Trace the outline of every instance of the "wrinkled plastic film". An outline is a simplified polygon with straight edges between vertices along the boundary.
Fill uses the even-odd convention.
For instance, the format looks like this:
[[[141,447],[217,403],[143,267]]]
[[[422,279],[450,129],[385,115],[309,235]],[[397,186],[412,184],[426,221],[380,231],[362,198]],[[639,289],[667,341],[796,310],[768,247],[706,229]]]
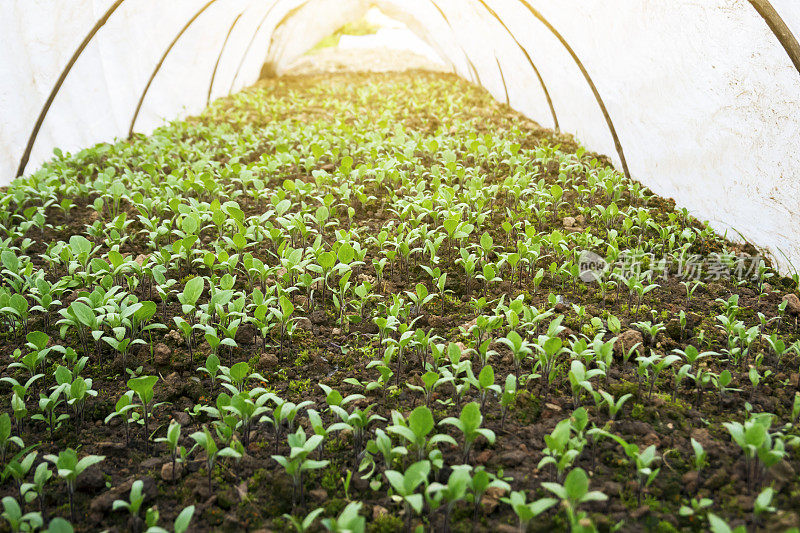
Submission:
[[[773,13],[793,36],[800,34],[800,5],[790,0],[720,0],[659,2],[630,0],[217,0],[184,29],[209,0],[125,0],[88,43],[58,90],[31,147],[26,173],[35,171],[57,146],[68,152],[127,135],[139,100],[141,104],[133,130],[147,134],[165,121],[201,112],[207,103],[212,75],[211,99],[237,91],[255,82],[266,60],[278,74],[322,38],[374,5],[401,21],[428,43],[457,74],[484,86],[493,96],[547,127],[560,126],[594,151],[608,154],[621,171],[625,161],[630,175],[735,239],[739,235],[768,251],[785,268],[787,258],[800,267],[800,149],[796,141],[800,127],[800,76],[790,53],[791,43],[782,42],[765,12]],[[0,29],[6,44],[0,63],[0,183],[13,180],[35,124],[52,89],[77,47],[114,3],[110,0],[79,0],[68,4],[37,0],[0,3]],[[164,58],[165,52],[181,30],[181,35]]]

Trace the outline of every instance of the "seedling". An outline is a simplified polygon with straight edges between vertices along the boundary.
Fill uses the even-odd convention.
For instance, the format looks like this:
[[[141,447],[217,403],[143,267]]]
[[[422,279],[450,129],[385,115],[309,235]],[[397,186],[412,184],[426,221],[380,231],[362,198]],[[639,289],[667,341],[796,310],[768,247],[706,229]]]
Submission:
[[[293,493],[292,500],[293,508],[297,506],[298,502],[302,505],[304,499],[302,477],[304,471],[322,469],[330,463],[326,460],[315,460],[307,458],[322,442],[322,436],[316,434],[309,438],[301,427],[296,432],[288,434],[288,441],[290,449],[289,456],[272,455],[272,458],[282,466],[293,481]]]
[[[426,497],[431,507],[437,507],[442,506],[444,517],[444,532],[450,531],[451,523],[451,514],[456,504],[465,499],[471,480],[470,472],[464,468],[457,468],[452,471],[448,479],[446,484],[434,482],[429,485],[426,490]]]
[[[431,467],[430,461],[420,461],[410,465],[403,473],[392,470],[386,470],[384,473],[394,492],[391,497],[396,501],[404,502],[405,508],[405,514],[406,530],[410,532],[411,516],[412,509],[416,514],[421,514],[424,501],[422,493],[417,492],[420,485],[427,482]]]
[[[515,404],[517,396],[517,382],[516,378],[513,374],[509,374],[506,378],[505,385],[503,389],[500,402],[502,415],[501,422],[501,429],[504,427],[507,415],[510,407]]]
[[[749,489],[754,489],[764,472],[782,460],[786,454],[784,439],[780,434],[771,435],[769,431],[772,424],[773,415],[766,413],[751,415],[743,424],[738,422],[728,422],[722,423],[730,434],[733,441],[740,446],[744,453],[746,465],[746,475]]]
[[[528,503],[525,492],[521,491],[514,491],[500,500],[511,506],[518,519],[518,528],[520,533],[527,531],[530,521],[558,503],[558,500],[551,498],[542,498]]]
[[[430,407],[431,400],[434,392],[439,386],[452,380],[451,378],[446,377],[442,377],[437,372],[429,371],[424,374],[420,377],[423,383],[422,387],[408,383],[406,386],[410,389],[423,393],[425,400],[425,405]]]
[[[189,529],[195,510],[195,506],[191,505],[183,509],[174,520],[172,529],[174,533],[186,533]],[[152,507],[147,510],[145,523],[148,527],[145,533],[169,533],[166,529],[157,526],[159,515],[156,507]]]
[[[143,377],[132,378],[128,380],[127,385],[136,395],[139,398],[145,432],[149,439],[150,432],[148,423],[152,410],[156,408],[161,404],[150,405],[154,397],[154,387],[158,379],[156,376],[141,376]]]
[[[52,463],[56,467],[56,471],[59,477],[65,481],[68,491],[71,521],[75,522],[74,496],[77,477],[89,467],[104,460],[104,456],[87,455],[79,460],[76,452],[72,448],[68,448],[60,452],[57,456],[53,455],[45,455],[44,459]]]
[[[65,413],[56,415],[56,409],[65,401],[62,397],[66,384],[55,386],[49,395],[45,395],[40,393],[39,404],[40,413],[32,415],[31,419],[44,422],[47,427],[51,443],[53,440],[53,433],[59,429],[64,421],[69,420],[69,415]]]
[[[565,510],[568,522],[573,530],[584,530],[586,527],[585,523],[587,519],[586,513],[578,510],[580,505],[588,502],[599,501],[605,501],[609,498],[600,491],[589,491],[589,480],[588,476],[584,470],[580,468],[575,468],[569,472],[566,477],[563,486],[557,483],[543,482],[542,486],[560,499]]]
[[[623,395],[616,400],[613,395],[605,391],[601,390],[596,393],[607,407],[611,421],[615,420],[617,415],[622,408],[626,401],[628,401],[633,395],[629,393]]]
[[[137,411],[138,405],[133,403],[133,399],[134,391],[129,390],[119,398],[115,405],[114,411],[112,412],[105,418],[104,423],[107,424],[114,418],[118,416],[122,417],[125,428],[126,445],[130,444],[129,426],[131,422],[136,422],[139,418]]]
[[[209,375],[211,379],[212,389],[215,383],[217,375],[220,369],[220,359],[216,354],[212,353],[207,357],[205,362],[205,366],[197,368],[197,371],[204,372]]]
[[[761,521],[763,515],[769,513],[774,513],[778,510],[772,504],[775,493],[775,490],[771,487],[767,487],[761,491],[754,501],[754,506],[753,511],[754,517],[757,523]]]
[[[175,323],[183,333],[190,353],[190,358],[194,361],[193,352],[193,339],[194,317],[197,303],[204,290],[205,284],[203,277],[194,277],[186,283],[182,292],[178,295],[178,299],[181,304],[183,314],[190,318],[188,321],[180,317],[174,317]]]
[[[493,431],[489,429],[480,427],[483,421],[483,417],[479,406],[476,402],[472,402],[465,405],[462,409],[459,418],[449,417],[442,420],[439,425],[447,424],[451,425],[458,429],[462,434],[464,439],[464,457],[463,462],[468,464],[471,449],[478,437],[482,437],[487,440],[490,445],[494,443],[495,439],[495,435]]]
[[[572,360],[568,377],[572,391],[573,399],[573,405],[576,409],[580,407],[582,391],[586,391],[593,395],[594,390],[590,380],[597,376],[605,376],[605,371],[598,369],[593,369],[587,370],[583,363],[578,360]]]
[[[433,416],[429,408],[420,406],[412,411],[407,420],[398,412],[392,411],[392,425],[387,427],[387,432],[401,436],[416,449],[418,458],[420,461],[428,457],[434,457],[442,455],[436,448],[437,444],[445,443],[457,446],[456,441],[447,434],[435,434],[429,438],[428,436],[435,427]]]
[[[212,472],[218,458],[222,457],[241,458],[241,453],[232,448],[227,446],[221,449],[219,447],[206,426],[203,426],[203,430],[194,433],[189,436],[195,441],[195,444],[190,452],[199,447],[206,453],[206,460],[207,476],[209,492],[212,492]]]
[[[310,530],[312,526],[318,517],[324,510],[323,508],[317,508],[310,512],[304,517],[297,517],[293,515],[285,514],[283,515],[292,525],[297,533],[304,533]]]
[[[182,461],[186,454],[186,449],[179,444],[181,430],[181,426],[177,421],[172,420],[167,430],[166,436],[162,438],[157,438],[155,442],[163,442],[166,444],[171,457],[172,465],[172,481],[174,484],[176,477],[176,464],[179,460]]]
[[[686,292],[687,300],[687,304],[690,303],[694,294],[698,288],[704,285],[703,281],[697,280],[690,280],[688,281],[683,281],[679,282],[684,286]]]
[[[706,498],[691,498],[689,506],[683,504],[679,509],[678,514],[683,517],[703,516],[713,504],[713,500]]]
[[[648,399],[652,398],[654,388],[660,374],[667,368],[681,359],[676,355],[661,355],[652,350],[650,356],[646,357],[640,356],[636,358],[639,363],[638,376],[643,377],[649,382]]]
[[[123,509],[127,510],[132,517],[138,517],[140,509],[144,501],[145,496],[143,493],[143,482],[140,480],[135,480],[131,486],[129,497],[129,501],[121,500],[115,500],[112,506],[112,510],[116,510]]]
[[[565,472],[567,471],[581,454],[586,444],[586,440],[580,435],[572,436],[573,426],[571,419],[564,419],[558,423],[550,435],[545,435],[544,439],[546,446],[542,452],[544,456],[538,463],[537,468],[541,469],[549,464],[553,465],[556,471],[558,481],[562,480]],[[585,410],[580,411],[585,414]]]
[[[547,385],[544,392],[544,398],[548,398],[550,384],[554,377],[555,362],[557,358],[563,350],[563,342],[559,337],[551,336],[540,336],[539,341],[535,346],[538,350],[538,359],[539,369],[541,373],[547,380]]]
[[[700,474],[704,468],[708,465],[708,456],[702,445],[697,441],[693,438],[691,438],[691,445],[693,449],[694,453],[692,460],[692,465],[694,469]]]
[[[43,522],[41,514],[37,512],[33,512],[23,513],[22,509],[16,499],[10,496],[2,497],[3,512],[0,515],[8,524],[12,532],[35,531],[43,526]]]
[[[467,367],[467,380],[478,392],[480,400],[480,410],[483,411],[490,393],[499,394],[503,391],[500,386],[495,384],[495,375],[493,367],[487,364],[481,370],[477,378],[473,375],[471,367]]]
[[[359,513],[363,505],[361,502],[350,502],[340,513],[336,518],[326,518],[321,521],[322,525],[330,532],[343,533],[364,533],[366,525],[366,519],[362,516]]]
[[[498,339],[499,342],[507,346],[512,352],[514,359],[515,376],[519,379],[519,371],[523,362],[532,354],[533,350],[528,342],[520,336],[517,332],[512,330],[505,338]]]
[[[268,397],[276,403],[271,416],[265,415],[261,417],[260,423],[267,423],[273,426],[275,441],[275,450],[277,451],[279,442],[282,437],[284,425],[288,426],[288,430],[290,433],[294,432],[294,422],[299,412],[314,404],[310,401],[305,401],[298,404],[279,398],[273,395]]]

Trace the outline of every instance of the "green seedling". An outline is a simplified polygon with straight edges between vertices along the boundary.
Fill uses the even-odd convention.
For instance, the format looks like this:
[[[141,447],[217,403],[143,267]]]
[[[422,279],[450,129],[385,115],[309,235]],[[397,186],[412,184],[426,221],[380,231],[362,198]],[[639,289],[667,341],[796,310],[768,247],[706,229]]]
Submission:
[[[203,430],[191,434],[190,438],[196,442],[190,453],[196,448],[202,449],[206,455],[206,459],[207,477],[209,492],[212,492],[212,475],[214,467],[218,459],[226,457],[237,459],[241,457],[241,453],[233,448],[228,446],[224,447],[220,449],[207,427],[203,425]]]
[[[149,437],[149,417],[151,416],[152,410],[161,405],[160,403],[150,406],[154,396],[154,387],[159,378],[155,376],[142,376],[140,377],[132,378],[128,380],[127,385],[136,395],[139,399],[142,413],[142,417],[145,429],[145,434]]]
[[[513,491],[506,497],[500,499],[511,507],[518,519],[518,529],[520,533],[527,531],[529,522],[558,503],[558,500],[551,498],[542,498],[528,503],[525,492],[521,491]]]
[[[360,515],[359,513],[363,505],[361,502],[350,502],[339,514],[336,518],[326,518],[321,520],[322,525],[328,532],[343,533],[364,533],[366,526],[366,518]]]
[[[179,444],[181,432],[181,426],[177,421],[172,420],[169,426],[165,437],[154,439],[157,443],[161,442],[165,443],[170,454],[172,465],[172,482],[174,483],[176,479],[176,464],[178,461],[182,461],[186,454],[185,448]]]
[[[420,485],[427,484],[431,468],[430,461],[419,461],[408,466],[404,472],[400,472],[392,470],[386,470],[384,474],[393,491],[392,498],[397,501],[403,502],[405,506],[406,515],[406,530],[410,531],[411,515],[412,511],[418,514],[422,512],[424,500],[422,492],[418,492]]]
[[[140,480],[135,480],[131,486],[129,497],[129,501],[121,500],[115,500],[112,506],[112,510],[116,511],[122,509],[127,510],[132,517],[138,517],[140,509],[144,501],[145,497],[143,490],[144,483]]]
[[[483,417],[479,405],[474,402],[470,402],[463,407],[459,418],[449,417],[442,420],[439,425],[451,425],[458,429],[462,434],[464,439],[463,454],[463,461],[465,464],[469,462],[470,451],[478,437],[483,437],[490,445],[494,443],[495,439],[495,435],[493,431],[489,429],[480,427],[483,421]]]
[[[433,416],[429,408],[424,406],[419,406],[412,411],[407,420],[399,412],[393,411],[392,416],[392,425],[387,427],[387,432],[398,435],[407,441],[417,452],[417,456],[420,461],[426,458],[441,457],[441,453],[435,447],[440,444],[448,444],[456,446],[456,441],[447,434],[435,434],[429,437],[435,426]]]
[[[79,460],[76,452],[72,448],[68,448],[57,455],[45,455],[44,459],[50,462],[55,466],[57,475],[65,481],[68,492],[71,520],[73,523],[75,520],[74,495],[75,491],[75,486],[78,476],[91,466],[105,460],[104,456],[87,455]]]
[[[316,434],[309,438],[301,427],[296,432],[288,435],[288,441],[291,453],[287,456],[272,455],[273,459],[283,467],[293,483],[293,496],[292,501],[293,507],[297,506],[298,502],[302,505],[304,499],[303,490],[302,476],[305,471],[321,469],[330,463],[326,460],[315,460],[307,458],[322,442],[322,436]]]
[[[560,499],[567,515],[567,519],[573,531],[585,531],[589,528],[584,524],[588,520],[586,513],[578,510],[580,505],[588,502],[605,501],[609,498],[600,491],[589,491],[589,477],[582,468],[575,468],[568,473],[562,486],[557,483],[543,482],[542,486]]]

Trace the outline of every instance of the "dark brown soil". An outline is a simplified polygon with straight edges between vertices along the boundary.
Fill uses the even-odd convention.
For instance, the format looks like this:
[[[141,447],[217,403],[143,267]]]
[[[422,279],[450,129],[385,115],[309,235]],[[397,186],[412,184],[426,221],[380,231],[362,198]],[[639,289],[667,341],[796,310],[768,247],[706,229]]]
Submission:
[[[619,445],[608,438],[587,446],[575,464],[591,474],[591,488],[603,491],[610,501],[583,507],[603,532],[624,520],[623,531],[705,530],[708,524],[697,517],[680,517],[677,510],[692,498],[713,498],[713,513],[751,530],[775,531],[798,524],[800,453],[795,449],[767,473],[762,485],[775,487],[778,512],[756,523],[751,512],[757,491],[746,486],[743,455],[721,423],[744,418],[747,401],[754,411],[776,414],[776,428],[790,421],[800,359],[791,353],[778,365],[765,342],[759,339],[752,351],[766,354],[763,365],[774,372],[754,392],[746,368],[707,359],[708,371],[732,370],[734,391],[722,395],[709,385],[700,398],[689,380],[673,397],[671,373],[662,374],[651,395],[638,380],[633,360],[624,366],[618,357],[607,378],[595,384],[616,396],[633,393],[614,422],[586,396],[582,400],[592,423],[644,448],[654,443],[662,459],[660,474],[640,495],[633,470]],[[40,456],[70,447],[106,458],[79,477],[76,497],[77,531],[127,531],[138,526],[122,512],[111,512],[111,501],[127,497],[127,488],[134,479],[146,479],[147,506],[158,505],[163,527],[186,505],[197,506],[191,531],[290,530],[282,514],[291,512],[291,482],[271,456],[276,450],[271,426],[257,425],[242,461],[221,461],[213,473],[213,492],[209,492],[204,463],[197,453],[190,455],[179,481],[161,480],[162,467],[170,461],[164,445],[148,442],[143,428],[133,428],[128,443],[121,421],[103,422],[126,387],[127,376],[121,359],[104,345],[101,360],[92,353],[85,377],[92,377],[97,396],[88,401],[83,424],[68,421],[51,442],[43,424],[29,421],[21,430],[26,444],[35,444]],[[739,294],[740,318],[749,326],[758,324],[758,312],[773,318],[784,295],[793,289],[789,278],[773,277],[770,290],[760,293],[751,280],[738,286],[733,278],[707,282],[689,301],[675,271],[645,298],[638,314],[624,287],[601,295],[596,285],[575,284],[548,273],[536,291],[526,269],[518,280],[469,287],[472,294],[485,290],[486,301],[525,295],[526,304],[548,310],[551,292],[563,298],[554,311],[564,314],[565,339],[581,331],[591,317],[619,316],[625,333],[640,319],[664,323],[666,330],[647,346],[662,354],[694,343],[703,331],[707,349],[719,350],[726,340],[714,317],[721,313],[718,301]],[[326,384],[345,393],[361,392],[343,379],[372,380],[377,373],[366,365],[383,354],[371,319],[342,334],[329,305],[311,310],[304,296],[295,297],[295,307],[306,320],[282,353],[272,346],[263,351],[262,340],[249,324],[239,329],[236,349],[220,351],[223,365],[246,360],[267,379],[264,385],[284,399],[325,405],[325,394],[316,384]],[[499,436],[493,447],[478,439],[471,462],[507,477],[515,490],[527,490],[531,499],[549,495],[539,484],[556,479],[551,468],[537,469],[548,433],[575,409],[565,367],[546,396],[538,379],[523,390],[503,424],[497,397],[488,400],[484,424]],[[154,333],[151,345],[135,349],[126,362],[129,368],[141,367],[140,375],[159,375],[155,398],[166,403],[154,412],[154,436],[163,436],[171,418],[181,422],[184,441],[210,419],[188,414],[196,404],[213,405],[221,388],[197,370],[211,350],[202,342],[191,359],[181,336],[175,331]],[[418,84],[442,79],[441,74],[413,74],[292,77],[262,82],[257,88],[273,99],[291,97],[292,103],[273,113],[252,113],[246,123],[254,128],[282,120],[307,123],[354,119],[317,104],[319,92],[343,93],[362,84]],[[473,105],[463,111],[479,134],[517,124],[523,149],[559,142],[562,151],[575,152],[576,142],[545,130],[454,78],[445,76],[430,97],[439,99],[441,91],[462,91]],[[306,477],[306,510],[324,506],[324,516],[333,516],[347,504],[342,475],[355,469],[349,432],[327,439],[324,454],[332,465]],[[25,253],[55,281],[57,275],[40,256],[52,242],[67,241],[72,234],[87,235],[86,226],[109,217],[90,207],[99,194],[72,197],[75,205],[68,217],[53,205],[46,209],[47,222],[58,229],[30,229],[25,236],[33,241]],[[454,292],[443,307],[437,298],[427,306],[415,324],[448,341],[466,342],[463,331],[475,317],[463,278],[453,266],[447,287]],[[370,531],[392,531],[402,526],[401,508],[384,490],[375,491],[354,474],[348,498],[364,502]],[[452,519],[456,531],[507,531],[517,519],[508,506],[488,496],[477,523],[468,504],[458,506]],[[398,216],[390,210],[385,191],[375,188],[377,203],[366,209],[356,203],[352,224],[373,235]],[[376,404],[375,412],[389,420],[393,409],[406,414],[425,400],[404,386],[395,394],[370,393],[355,405]],[[416,259],[408,269],[393,268],[377,292],[387,299],[429,279]],[[153,252],[133,205],[123,200],[122,210],[131,221],[122,253],[147,260]],[[197,133],[225,119],[235,128],[243,127],[242,113],[224,115],[230,99],[215,106],[218,112],[191,119],[181,142],[193,144]],[[410,106],[402,122],[403,127],[432,135],[454,119]],[[558,215],[537,221],[540,231],[583,231],[586,227],[562,228],[563,217],[579,217],[577,193],[569,191]],[[506,234],[500,229],[513,198],[501,187],[486,225],[496,243],[506,243]],[[0,376],[21,376],[8,367],[14,350],[24,346],[24,335],[6,331],[0,342]],[[236,156],[241,164],[256,162],[275,151],[275,143],[265,143],[240,155],[221,148],[213,158],[223,165]],[[48,516],[70,516],[63,484],[55,480],[47,488],[45,502]],[[307,170],[290,166],[265,176],[267,186],[277,188],[288,178],[314,182]],[[494,340],[492,364],[499,378],[515,371],[509,349]],[[713,238],[699,238],[691,252],[706,255],[725,247],[750,254],[755,250]],[[672,201],[650,196],[645,203],[655,220],[666,225],[675,207]],[[242,195],[237,200],[247,216],[263,213],[272,207],[269,194],[257,199]],[[553,509],[531,525],[536,532],[566,528],[563,514]],[[704,445],[710,464],[698,474],[691,469],[691,437]],[[421,362],[411,354],[400,371],[401,381],[420,384]],[[452,396],[452,388],[444,387],[433,396],[435,419],[458,415],[454,407],[438,407],[434,401]],[[796,317],[787,315],[780,328],[787,345],[800,338]],[[478,169],[487,175],[486,186],[502,183],[509,170],[499,164]],[[182,310],[173,295],[160,320],[171,328]],[[228,199],[225,191],[195,191],[189,195],[204,201]],[[47,332],[58,344],[79,347],[75,337],[60,340],[53,315]],[[210,274],[204,267],[170,272],[181,285],[189,274]],[[371,260],[378,252],[370,249],[360,274],[376,279]],[[441,514],[425,515],[426,529],[442,531]],[[560,168],[541,164],[542,178],[554,184]],[[147,282],[134,291],[141,300],[158,300]],[[444,464],[459,464],[461,450],[444,448]],[[46,331],[43,316],[34,313],[28,329]],[[218,238],[213,227],[199,234],[203,247]],[[10,387],[0,386],[0,404],[9,409]],[[12,480],[0,485],[0,496],[17,494]],[[79,296],[79,289],[63,294],[64,307]],[[626,192],[617,204],[622,209],[636,202]],[[108,165],[122,169],[119,160],[95,161],[97,168]],[[680,310],[686,312],[687,326],[683,332],[676,320]],[[162,170],[168,174],[181,163],[166,159]],[[331,170],[337,162],[322,159],[315,168]],[[419,164],[428,168],[437,162],[420,153]],[[454,264],[454,251],[443,251],[443,264]],[[110,249],[101,239],[95,239],[100,257]],[[587,318],[580,320],[571,304],[584,306]],[[253,255],[273,262],[266,250],[252,249]],[[69,160],[64,166],[86,167],[87,160]],[[245,276],[238,277],[236,288],[248,292]],[[131,160],[125,163],[133,172],[146,162]],[[582,203],[607,201],[600,194]],[[701,227],[690,219],[680,227]],[[277,445],[282,454],[288,449],[284,440]],[[349,225],[344,213],[339,226]],[[474,164],[467,155],[460,163]]]

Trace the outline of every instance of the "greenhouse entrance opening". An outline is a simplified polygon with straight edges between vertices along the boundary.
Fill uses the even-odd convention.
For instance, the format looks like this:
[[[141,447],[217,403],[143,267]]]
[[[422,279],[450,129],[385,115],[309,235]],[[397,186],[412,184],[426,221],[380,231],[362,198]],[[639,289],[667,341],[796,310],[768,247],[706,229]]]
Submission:
[[[386,15],[376,7],[371,7],[363,17],[340,28],[331,35],[322,39],[308,52],[287,66],[284,75],[294,75],[325,72],[360,71],[382,72],[420,69],[427,70],[448,70],[443,61],[434,49],[409,29],[407,25]]]

